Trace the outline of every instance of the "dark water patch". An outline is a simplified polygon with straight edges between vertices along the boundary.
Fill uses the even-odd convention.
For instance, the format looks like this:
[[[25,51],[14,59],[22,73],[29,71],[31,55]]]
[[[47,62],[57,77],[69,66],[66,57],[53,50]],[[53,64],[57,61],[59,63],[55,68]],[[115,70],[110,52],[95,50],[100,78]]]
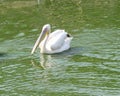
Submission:
[[[0,53],[0,57],[3,57],[7,55],[7,53]]]

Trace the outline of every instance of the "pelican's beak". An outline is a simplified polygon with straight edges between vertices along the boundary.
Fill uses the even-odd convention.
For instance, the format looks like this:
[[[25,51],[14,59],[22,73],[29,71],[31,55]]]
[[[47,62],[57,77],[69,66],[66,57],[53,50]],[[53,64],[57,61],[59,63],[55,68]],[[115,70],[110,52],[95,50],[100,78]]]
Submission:
[[[37,40],[35,44],[34,45],[33,50],[32,48],[31,54],[33,54],[34,53],[36,49],[44,38],[47,33],[48,35],[48,33],[50,29],[50,25],[49,24],[45,24],[47,25],[44,25],[42,31]]]

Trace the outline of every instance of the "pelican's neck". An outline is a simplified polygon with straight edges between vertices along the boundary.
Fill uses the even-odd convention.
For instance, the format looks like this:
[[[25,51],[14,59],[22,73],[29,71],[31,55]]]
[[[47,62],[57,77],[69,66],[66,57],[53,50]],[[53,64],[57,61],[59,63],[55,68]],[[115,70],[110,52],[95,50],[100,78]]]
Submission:
[[[49,24],[45,24],[47,25],[44,25],[42,30],[42,34],[45,34],[46,35],[44,39],[43,40],[40,45],[41,53],[46,53],[47,51],[46,45],[49,37],[49,35],[51,31],[50,25]]]
[[[41,51],[41,53],[46,53],[47,49],[46,50],[46,45],[49,37],[49,33],[48,35],[46,35],[44,39],[41,43],[42,43],[40,47]]]

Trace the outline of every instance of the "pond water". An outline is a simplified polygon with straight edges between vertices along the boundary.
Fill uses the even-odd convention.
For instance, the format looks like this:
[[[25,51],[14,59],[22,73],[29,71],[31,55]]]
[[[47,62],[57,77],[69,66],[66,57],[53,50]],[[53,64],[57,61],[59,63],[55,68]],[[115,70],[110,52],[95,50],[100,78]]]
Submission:
[[[26,0],[22,1],[18,0],[1,0],[0,3],[0,95],[3,96],[119,96],[120,94],[120,11],[119,0],[41,0],[38,5],[37,0]],[[68,32],[74,37],[71,44],[71,49],[67,51],[58,54],[48,55],[40,54],[38,49],[33,56],[30,53],[35,42],[40,33],[42,26],[47,23],[50,23],[52,26],[52,30],[59,29],[59,28],[64,29]]]

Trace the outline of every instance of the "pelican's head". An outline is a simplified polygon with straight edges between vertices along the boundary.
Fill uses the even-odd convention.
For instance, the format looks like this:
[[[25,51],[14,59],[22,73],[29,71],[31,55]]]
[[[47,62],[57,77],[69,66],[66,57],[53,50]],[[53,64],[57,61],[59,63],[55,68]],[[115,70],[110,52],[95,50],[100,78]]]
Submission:
[[[49,33],[51,29],[50,24],[47,24],[43,26],[41,34]]]
[[[38,38],[31,52],[32,55],[34,53],[36,49],[44,38],[44,37],[50,33],[51,30],[50,27],[51,29],[50,24],[47,24],[43,26],[41,33]]]

